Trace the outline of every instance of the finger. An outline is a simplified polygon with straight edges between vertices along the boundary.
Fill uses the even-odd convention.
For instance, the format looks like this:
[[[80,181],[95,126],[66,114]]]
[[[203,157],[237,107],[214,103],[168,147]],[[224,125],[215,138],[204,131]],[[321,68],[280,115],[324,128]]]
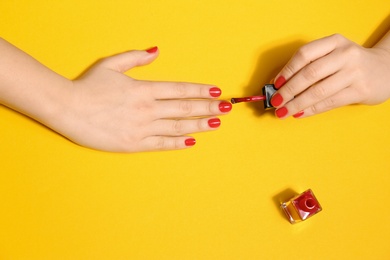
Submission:
[[[152,123],[151,128],[150,135],[169,136],[181,136],[192,133],[209,131],[218,129],[221,123],[219,118],[214,117],[212,118],[207,118],[187,120],[157,120]]]
[[[290,60],[276,77],[275,86],[276,88],[280,88],[283,84],[304,67],[314,61],[328,54],[334,50],[339,44],[341,38],[344,38],[339,35],[334,35],[313,41],[301,47],[293,56]]]
[[[288,102],[301,93],[305,94],[308,91],[312,93],[314,97],[318,94],[319,98],[323,99],[327,89],[323,88],[314,88],[310,86],[320,82],[329,77],[333,78],[332,74],[334,74],[341,69],[345,62],[345,58],[343,56],[333,52],[326,56],[313,62],[305,67],[295,75],[281,88],[276,92],[281,96],[278,98],[282,100],[282,102],[278,104],[275,100],[271,100],[271,104],[274,104],[278,106],[282,106]],[[325,90],[320,93],[315,90]],[[312,102],[317,102],[320,100],[316,100]],[[275,94],[276,99],[279,97]]]
[[[296,113],[316,104],[334,95],[338,92],[347,87],[351,84],[351,80],[347,77],[343,73],[339,72],[317,83],[310,87],[304,92],[289,102],[284,105],[288,112],[285,116],[293,115]]]
[[[144,51],[139,50],[135,50],[122,53],[102,59],[99,64],[109,69],[119,72],[123,73],[137,66],[141,66],[146,65],[150,63],[156,59],[158,55],[158,49],[152,49],[154,48]]]
[[[337,52],[332,52],[332,53],[322,58],[317,60],[310,64],[305,67],[291,78],[286,84],[275,93],[271,100],[271,104],[275,107],[280,107],[292,100],[298,95],[306,92],[310,90],[313,85],[320,82],[329,77],[333,78],[332,74],[333,75],[342,68],[345,62],[345,58]],[[315,92],[323,99],[322,94],[327,94],[324,88],[322,93]],[[321,88],[317,88],[317,90],[322,90]],[[319,100],[313,101],[318,102]]]
[[[180,82],[148,82],[152,90],[152,94],[155,99],[169,99],[192,98],[216,98],[220,96],[222,92],[220,88],[211,85],[199,84]]]
[[[302,111],[294,115],[295,118],[302,118],[311,116],[326,112],[331,110],[337,108],[348,105],[358,103],[360,98],[357,92],[352,90],[351,88],[346,88],[334,95],[325,99],[318,103],[314,105],[309,107]]]
[[[157,100],[159,109],[156,113],[157,118],[180,118],[193,117],[208,116],[225,114],[229,112],[233,108],[230,102],[224,101],[202,100],[163,100],[158,102]]]
[[[140,151],[156,151],[171,150],[175,150],[189,148],[195,145],[196,144],[196,140],[194,138],[186,136],[175,137],[157,136],[151,136],[147,137],[141,141],[137,150]]]

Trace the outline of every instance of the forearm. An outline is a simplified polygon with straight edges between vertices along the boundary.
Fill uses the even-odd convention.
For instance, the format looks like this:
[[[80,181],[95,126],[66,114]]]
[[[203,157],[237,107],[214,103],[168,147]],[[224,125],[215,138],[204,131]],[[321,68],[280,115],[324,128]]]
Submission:
[[[0,103],[33,118],[45,124],[49,124],[60,111],[61,107],[60,101],[64,100],[67,88],[72,82],[52,71],[27,54],[17,48],[6,41],[0,38]]]

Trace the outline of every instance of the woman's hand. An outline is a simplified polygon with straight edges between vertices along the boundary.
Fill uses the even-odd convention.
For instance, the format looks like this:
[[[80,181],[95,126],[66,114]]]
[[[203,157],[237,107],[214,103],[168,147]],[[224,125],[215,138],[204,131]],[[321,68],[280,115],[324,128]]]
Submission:
[[[134,67],[149,64],[158,56],[157,46],[146,51],[131,51],[103,59],[90,68],[87,72],[75,80],[69,80],[46,67],[30,56],[6,41],[0,38],[0,104],[7,106],[40,122],[78,144],[94,149],[115,152],[134,152],[160,150],[169,150],[187,148],[195,145],[195,139],[186,135],[191,133],[215,130],[220,126],[220,119],[215,116],[227,114],[232,108],[230,102],[214,100],[221,95],[221,90],[215,86],[189,83],[139,81],[125,75],[124,73]]]
[[[168,82],[153,82],[136,80],[122,74],[134,67],[149,64],[158,56],[158,48],[153,48],[147,51],[131,51],[106,58],[100,61],[79,78],[73,81],[73,85],[68,91],[71,101],[68,105],[66,113],[54,124],[58,131],[71,140],[84,146],[100,150],[119,152],[133,152],[159,150],[169,150],[187,148],[195,145],[195,139],[186,135],[193,133],[214,130],[220,126],[220,119],[215,116],[230,112],[232,106],[229,102],[213,100],[221,95],[221,90],[214,86],[188,83]]]
[[[277,108],[275,112],[277,117],[284,118],[292,115],[297,118],[315,115],[339,107],[351,104],[361,104],[374,105],[386,101],[390,96],[390,34],[388,33],[374,48],[365,48],[337,34],[314,41],[303,46],[298,51],[276,77],[275,86],[278,90],[271,100],[272,105]]]

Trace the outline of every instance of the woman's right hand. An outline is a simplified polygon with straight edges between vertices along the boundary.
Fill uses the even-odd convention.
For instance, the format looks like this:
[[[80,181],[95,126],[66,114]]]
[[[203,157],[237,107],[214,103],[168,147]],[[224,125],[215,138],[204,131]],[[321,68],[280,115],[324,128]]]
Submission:
[[[301,47],[276,77],[275,86],[278,90],[271,99],[271,103],[276,109],[276,116],[283,119],[289,116],[300,118],[310,116],[343,106],[351,104],[361,104],[374,105],[385,101],[390,98],[390,32],[373,48],[365,48],[337,34],[311,42]]]

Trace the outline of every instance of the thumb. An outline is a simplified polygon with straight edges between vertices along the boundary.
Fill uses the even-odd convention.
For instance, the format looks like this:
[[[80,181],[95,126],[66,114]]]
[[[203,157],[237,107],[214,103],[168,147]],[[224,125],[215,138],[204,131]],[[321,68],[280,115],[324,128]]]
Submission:
[[[154,47],[147,50],[134,50],[118,54],[105,58],[101,61],[100,65],[112,70],[114,70],[123,73],[137,66],[141,66],[146,65],[154,61],[158,56],[158,47]]]

